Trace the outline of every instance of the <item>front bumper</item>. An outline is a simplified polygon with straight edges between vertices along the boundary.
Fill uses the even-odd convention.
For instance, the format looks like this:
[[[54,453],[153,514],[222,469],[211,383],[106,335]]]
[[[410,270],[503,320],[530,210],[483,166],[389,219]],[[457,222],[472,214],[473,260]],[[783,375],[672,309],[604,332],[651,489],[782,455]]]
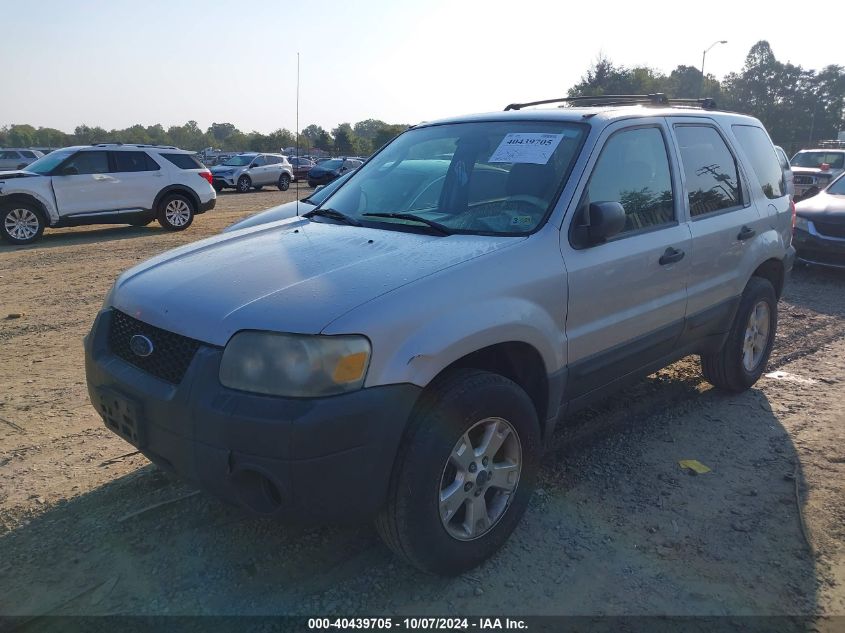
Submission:
[[[212,178],[213,184],[216,184],[222,187],[236,187],[236,178],[234,174],[228,175],[221,175],[212,173]]]
[[[99,314],[85,342],[86,372],[90,400],[102,416],[108,399],[114,396],[129,407],[123,410],[137,427],[137,434],[117,433],[135,444],[152,461],[190,481],[211,494],[259,514],[286,516],[296,520],[357,522],[371,518],[384,503],[394,460],[407,421],[421,388],[405,384],[376,387],[334,397],[302,399],[254,395],[229,389],[219,384],[218,373],[222,349],[201,345],[179,385],[170,384],[111,354],[107,344],[112,312],[106,309]]]
[[[845,239],[841,238],[826,236],[819,234],[811,220],[808,224],[809,232],[798,228],[794,231],[792,243],[796,250],[797,260],[806,263],[837,268],[845,268]]]

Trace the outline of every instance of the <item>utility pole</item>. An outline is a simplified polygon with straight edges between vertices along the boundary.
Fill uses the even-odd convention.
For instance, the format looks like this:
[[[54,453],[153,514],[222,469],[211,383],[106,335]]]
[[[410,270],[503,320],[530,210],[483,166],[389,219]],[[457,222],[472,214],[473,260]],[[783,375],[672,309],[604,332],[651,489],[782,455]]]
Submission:
[[[721,41],[716,41],[703,51],[702,57],[701,72],[701,82],[699,92],[699,97],[704,97],[703,91],[704,89],[705,74],[704,74],[706,55],[712,48],[718,44],[725,44],[728,42],[725,40],[719,40]]]

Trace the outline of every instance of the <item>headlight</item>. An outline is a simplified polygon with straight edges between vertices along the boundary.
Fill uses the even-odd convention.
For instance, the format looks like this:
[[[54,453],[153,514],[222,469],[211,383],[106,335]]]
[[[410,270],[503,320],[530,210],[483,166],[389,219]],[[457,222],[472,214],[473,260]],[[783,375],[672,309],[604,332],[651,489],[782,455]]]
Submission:
[[[356,390],[362,387],[370,359],[370,343],[365,337],[356,335],[332,336],[302,335],[252,331],[236,333],[228,343],[224,351],[219,374],[220,382],[230,388],[256,393],[294,397],[310,397],[334,395]]]
[[[795,224],[795,228],[802,230],[809,233],[809,221],[804,217],[800,216],[796,216]]]

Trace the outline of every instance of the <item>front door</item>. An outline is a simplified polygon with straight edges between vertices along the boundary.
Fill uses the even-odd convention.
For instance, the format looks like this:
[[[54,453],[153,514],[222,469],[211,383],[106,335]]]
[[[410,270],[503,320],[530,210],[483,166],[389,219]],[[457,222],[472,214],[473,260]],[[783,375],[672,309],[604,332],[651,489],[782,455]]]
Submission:
[[[75,154],[63,163],[56,171],[52,178],[53,189],[56,197],[58,213],[63,216],[111,210],[115,209],[114,199],[119,193],[118,180],[110,174],[108,155],[107,151],[82,151]]]
[[[673,176],[674,157],[668,150],[668,131],[662,119],[648,119],[635,127],[623,122],[610,127],[599,141],[598,158],[591,158],[590,176],[580,195],[578,204],[562,227],[562,248],[567,270],[569,293],[566,325],[569,369],[568,398],[575,399],[642,368],[670,353],[683,330],[687,298],[686,286],[690,270],[691,252],[690,231],[677,197],[678,181]],[[587,246],[573,242],[571,228],[583,222],[590,202],[620,201],[626,212],[626,224],[621,233],[602,244]]]

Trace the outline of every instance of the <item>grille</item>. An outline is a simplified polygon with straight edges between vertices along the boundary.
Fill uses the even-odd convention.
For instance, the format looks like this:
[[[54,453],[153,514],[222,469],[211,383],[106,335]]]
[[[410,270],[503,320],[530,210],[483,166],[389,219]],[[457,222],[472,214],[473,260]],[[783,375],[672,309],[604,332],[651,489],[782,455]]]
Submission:
[[[813,223],[818,233],[822,235],[840,238],[845,238],[845,224],[822,223],[814,221]]]
[[[117,310],[113,310],[108,339],[109,347],[112,353],[129,363],[161,379],[173,384],[178,384],[182,379],[200,344],[199,341],[170,332],[142,322]],[[136,354],[130,347],[130,339],[137,334],[145,336],[153,343],[153,351],[149,356],[143,357]]]

